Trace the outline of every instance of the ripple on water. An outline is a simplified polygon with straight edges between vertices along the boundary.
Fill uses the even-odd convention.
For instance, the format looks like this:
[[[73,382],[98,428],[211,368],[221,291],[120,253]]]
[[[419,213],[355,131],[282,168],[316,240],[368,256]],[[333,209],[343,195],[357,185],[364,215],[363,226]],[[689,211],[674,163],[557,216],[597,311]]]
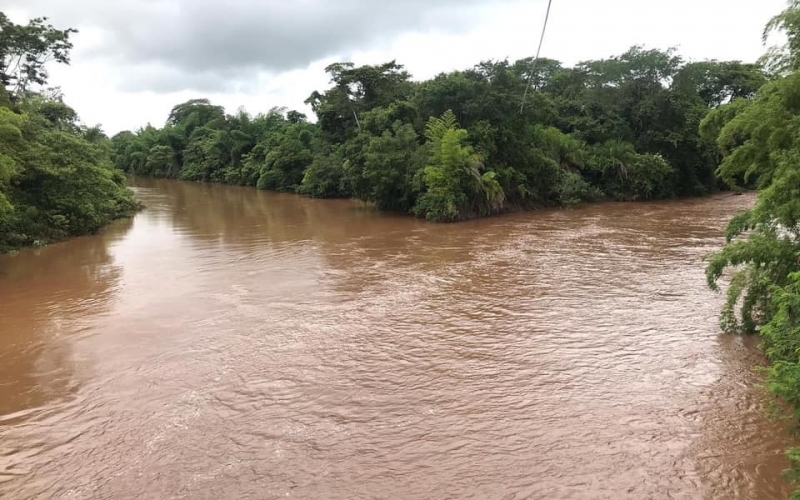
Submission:
[[[15,334],[0,336],[0,390],[0,494],[12,498],[309,498],[506,499],[779,498],[788,491],[779,478],[786,436],[780,424],[764,419],[765,400],[750,368],[762,360],[749,342],[719,336],[716,319],[720,298],[705,289],[700,257],[720,244],[722,222],[752,201],[746,197],[718,197],[689,202],[596,205],[573,210],[519,214],[448,226],[377,214],[349,201],[321,201],[222,186],[145,180],[136,191],[148,208],[127,227],[0,262],[0,313],[0,324]],[[3,406],[3,396],[14,397],[15,406]]]

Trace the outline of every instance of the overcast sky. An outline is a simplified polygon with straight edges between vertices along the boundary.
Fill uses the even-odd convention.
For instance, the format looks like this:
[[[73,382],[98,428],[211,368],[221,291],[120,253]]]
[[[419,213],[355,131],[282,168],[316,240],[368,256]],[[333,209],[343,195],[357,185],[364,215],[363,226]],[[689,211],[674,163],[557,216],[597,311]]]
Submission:
[[[440,72],[467,68],[484,59],[517,59],[535,54],[547,0],[12,0],[0,0],[0,8],[17,22],[44,15],[58,28],[75,27],[81,31],[74,38],[71,66],[51,67],[51,85],[58,85],[86,124],[101,124],[109,135],[151,123],[161,127],[173,105],[195,97],[207,97],[233,112],[241,105],[254,114],[281,105],[310,113],[302,103],[313,90],[328,88],[324,67],[338,60],[370,65],[396,59],[418,79],[428,78]],[[763,51],[759,35],[768,19],[783,9],[786,0],[554,0],[542,56],[558,59],[568,64],[619,54],[636,43],[653,48],[677,47],[685,58],[754,61]]]

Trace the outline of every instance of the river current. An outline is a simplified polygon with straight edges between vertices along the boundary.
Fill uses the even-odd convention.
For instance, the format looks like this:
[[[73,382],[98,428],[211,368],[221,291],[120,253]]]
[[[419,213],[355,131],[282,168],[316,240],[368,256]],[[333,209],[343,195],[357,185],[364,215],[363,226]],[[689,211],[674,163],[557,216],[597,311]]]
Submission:
[[[757,366],[764,363],[753,339],[720,335],[717,316],[723,298],[705,287],[701,257],[720,246],[726,220],[753,202],[752,196],[722,195],[700,199],[635,204],[605,203],[573,209],[520,213],[450,225],[431,224],[408,217],[380,214],[354,201],[312,199],[228,186],[135,178],[132,184],[146,210],[95,235],[0,257],[0,498],[17,499],[547,499],[784,499],[790,491],[780,476],[789,439],[785,422],[770,420]]]

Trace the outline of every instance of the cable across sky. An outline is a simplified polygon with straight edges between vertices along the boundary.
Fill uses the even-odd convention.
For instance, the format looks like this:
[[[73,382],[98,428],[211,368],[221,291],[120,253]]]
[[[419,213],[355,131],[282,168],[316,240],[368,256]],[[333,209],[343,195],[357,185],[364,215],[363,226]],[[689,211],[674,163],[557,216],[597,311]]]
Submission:
[[[525,90],[520,109],[520,115],[523,112],[529,88],[530,88],[535,71],[540,55],[549,19],[552,4],[552,0],[548,0],[548,4],[545,18],[542,30],[538,47],[532,66],[531,71]]]

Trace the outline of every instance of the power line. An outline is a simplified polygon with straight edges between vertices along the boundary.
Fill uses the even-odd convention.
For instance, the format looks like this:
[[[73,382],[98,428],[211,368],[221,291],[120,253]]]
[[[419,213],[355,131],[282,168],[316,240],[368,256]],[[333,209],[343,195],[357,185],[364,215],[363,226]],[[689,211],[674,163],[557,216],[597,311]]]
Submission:
[[[545,18],[537,51],[532,66],[530,75],[526,85],[520,109],[520,114],[522,114],[525,104],[529,88],[531,85],[537,64],[538,63],[549,18],[552,4],[552,0],[548,0],[548,4]]]

